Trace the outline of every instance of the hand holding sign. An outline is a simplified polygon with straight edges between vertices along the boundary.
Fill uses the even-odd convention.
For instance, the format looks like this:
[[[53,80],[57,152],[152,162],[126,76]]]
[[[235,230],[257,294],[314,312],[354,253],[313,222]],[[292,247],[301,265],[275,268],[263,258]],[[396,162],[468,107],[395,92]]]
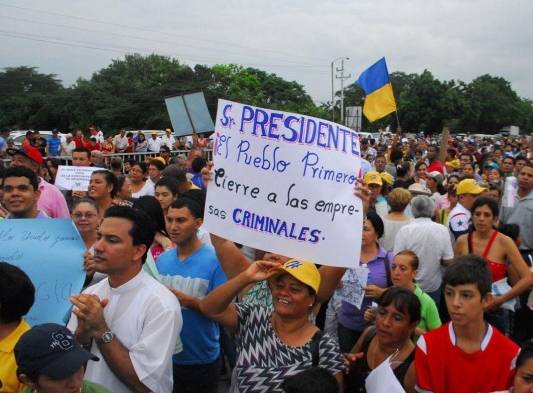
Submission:
[[[359,258],[363,210],[368,200],[368,191],[362,183],[355,192],[361,199],[354,197],[354,190],[360,170],[359,134],[341,125],[312,117],[268,110],[251,106],[220,100],[218,109],[213,150],[214,158],[214,169],[212,179],[208,169],[203,172],[204,184],[209,184],[206,205],[205,227],[209,232],[255,248],[295,257],[309,259],[324,265],[348,267]]]

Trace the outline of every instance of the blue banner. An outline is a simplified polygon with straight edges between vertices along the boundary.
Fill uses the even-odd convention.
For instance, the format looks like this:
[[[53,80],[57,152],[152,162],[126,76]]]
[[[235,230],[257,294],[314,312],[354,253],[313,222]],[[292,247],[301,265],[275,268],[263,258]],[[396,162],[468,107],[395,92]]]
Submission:
[[[35,302],[26,318],[30,325],[34,325],[49,322],[64,324],[71,307],[70,296],[80,292],[85,278],[85,273],[83,269],[83,254],[85,250],[85,246],[76,228],[70,219],[5,219],[0,221],[0,261],[4,261],[20,267],[31,279],[36,289]]]

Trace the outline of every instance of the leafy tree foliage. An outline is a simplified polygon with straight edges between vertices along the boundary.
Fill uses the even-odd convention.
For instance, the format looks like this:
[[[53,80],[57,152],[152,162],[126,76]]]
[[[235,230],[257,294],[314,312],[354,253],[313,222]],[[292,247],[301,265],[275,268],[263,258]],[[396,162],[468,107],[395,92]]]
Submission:
[[[25,66],[5,69],[0,75],[0,127],[73,130],[95,124],[108,133],[122,127],[137,129],[160,129],[169,127],[170,123],[164,102],[165,97],[203,90],[211,115],[215,116],[218,98],[222,98],[269,108],[306,114],[331,120],[332,103],[315,104],[301,84],[258,69],[229,64],[212,66],[198,65],[192,68],[172,58],[153,54],[148,56],[132,54],[121,60],[115,60],[108,66],[93,74],[90,79],[80,79],[68,88],[63,87],[55,75],[39,73],[36,68]],[[531,132],[533,128],[533,102],[520,98],[505,79],[484,74],[468,84],[460,81],[439,81],[426,69],[420,74],[392,73],[390,77],[397,101],[399,119],[404,131],[439,132],[444,125],[450,126],[453,131],[496,132],[503,126],[513,124]],[[345,89],[345,106],[363,105],[365,93],[353,83]],[[396,127],[396,115],[392,114],[374,123],[363,122],[363,128],[370,131],[390,124]],[[339,91],[333,107],[339,120]]]
[[[420,74],[407,74],[400,72],[391,73],[390,77],[398,107],[398,116],[403,130],[413,132],[423,131],[432,133],[441,131],[443,126],[447,126],[457,132],[470,132],[493,133],[498,132],[503,126],[512,125],[519,125],[522,130],[531,132],[533,128],[533,108],[532,101],[520,98],[512,88],[509,82],[502,78],[485,75],[478,77],[468,84],[460,81],[439,81],[427,69]],[[345,106],[364,104],[364,92],[354,83],[345,90]],[[376,130],[390,124],[394,127],[398,124],[394,113],[374,123],[364,123],[363,128],[369,130]],[[339,91],[336,96],[341,96]]]

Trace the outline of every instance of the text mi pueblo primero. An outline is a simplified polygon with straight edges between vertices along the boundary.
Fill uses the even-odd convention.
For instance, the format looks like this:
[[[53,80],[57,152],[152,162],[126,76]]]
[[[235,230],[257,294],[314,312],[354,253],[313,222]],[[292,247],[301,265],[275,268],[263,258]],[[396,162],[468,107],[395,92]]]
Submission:
[[[74,235],[53,235],[49,233],[46,229],[41,229],[30,231],[31,230],[15,231],[11,228],[9,228],[4,230],[0,230],[0,242],[23,241],[31,241],[45,243],[51,248],[56,246],[60,243],[67,241],[74,241],[78,238]]]

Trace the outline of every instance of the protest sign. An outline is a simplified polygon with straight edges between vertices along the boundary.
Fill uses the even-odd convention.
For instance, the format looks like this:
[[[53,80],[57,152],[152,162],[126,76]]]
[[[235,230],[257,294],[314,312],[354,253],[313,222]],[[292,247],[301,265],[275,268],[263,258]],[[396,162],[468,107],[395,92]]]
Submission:
[[[214,176],[208,187],[205,217],[205,228],[210,232],[242,244],[292,257],[305,258],[320,264],[347,267],[354,266],[359,259],[362,221],[362,203],[354,194],[354,185],[360,173],[360,149],[358,133],[344,126],[313,117],[259,108],[219,99],[215,128],[215,140],[213,152]]]
[[[96,170],[103,169],[98,167],[88,167],[66,166],[59,166],[57,172],[55,181],[55,185],[59,188],[65,190],[82,191],[86,191],[88,190],[91,174]]]
[[[393,371],[392,364],[397,363],[397,364],[402,362],[398,360],[398,349],[378,366],[371,371],[365,381],[365,388],[367,393],[406,393],[402,385],[396,377]]]
[[[366,266],[357,267],[348,269],[342,279],[342,286],[339,290],[339,295],[341,299],[353,305],[358,309],[360,309],[363,301],[365,293],[364,289],[367,285],[369,270]]]
[[[4,261],[20,267],[31,279],[36,289],[35,298],[35,303],[26,317],[27,321],[32,325],[48,322],[58,323],[62,324],[70,309],[69,297],[73,294],[80,292],[86,275],[82,269],[85,246],[76,228],[70,219],[6,219],[0,221],[0,261]]]

